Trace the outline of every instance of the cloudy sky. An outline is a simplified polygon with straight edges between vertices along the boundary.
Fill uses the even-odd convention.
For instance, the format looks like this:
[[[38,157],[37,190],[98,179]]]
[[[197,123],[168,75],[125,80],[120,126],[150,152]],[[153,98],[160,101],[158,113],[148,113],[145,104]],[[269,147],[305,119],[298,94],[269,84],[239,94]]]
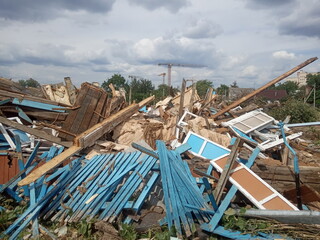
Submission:
[[[102,82],[116,73],[123,75],[127,80],[130,75],[150,79],[156,85],[162,83],[162,78],[159,74],[168,70],[165,66],[158,66],[158,63],[171,63],[205,65],[205,68],[172,67],[172,84],[180,87],[182,78],[198,80],[206,79],[212,81],[216,87],[222,84],[230,84],[235,80],[240,87],[259,87],[311,57],[320,56],[320,0],[314,0],[195,0],[73,0],[0,0],[0,76],[15,80],[33,78],[44,84],[62,82],[64,77],[70,76],[76,86],[80,86],[81,82]],[[320,59],[303,69],[309,72],[320,71]]]

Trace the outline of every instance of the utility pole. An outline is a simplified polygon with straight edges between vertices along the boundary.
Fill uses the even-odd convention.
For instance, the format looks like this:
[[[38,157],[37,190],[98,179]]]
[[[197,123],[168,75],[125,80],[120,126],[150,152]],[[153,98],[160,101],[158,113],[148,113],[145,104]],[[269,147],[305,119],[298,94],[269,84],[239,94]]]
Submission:
[[[129,104],[131,104],[132,98],[132,90],[131,83],[133,79],[137,79],[140,78],[140,77],[132,75],[127,76],[131,79],[131,81],[129,85]]]
[[[157,76],[162,76],[163,78],[163,83],[162,81],[163,86],[162,93],[162,101],[164,98],[164,94],[165,80],[166,73],[162,73]]]

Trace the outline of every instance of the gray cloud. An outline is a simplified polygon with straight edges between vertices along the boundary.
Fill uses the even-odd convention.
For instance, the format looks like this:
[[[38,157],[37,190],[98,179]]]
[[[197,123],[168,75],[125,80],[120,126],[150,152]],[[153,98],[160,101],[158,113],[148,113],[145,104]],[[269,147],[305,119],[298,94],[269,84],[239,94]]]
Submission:
[[[254,9],[259,9],[272,8],[281,7],[287,5],[295,4],[296,2],[296,0],[245,0],[247,4],[247,7]]]
[[[30,1],[8,0],[2,0],[0,3],[0,18],[6,18],[4,19],[23,21],[21,20],[30,21],[39,21],[44,20],[51,19],[62,16],[65,10],[73,12],[74,11],[80,11],[80,10],[93,13],[105,13],[111,10],[115,0],[110,0],[106,1],[102,0],[94,0],[90,1],[82,0],[53,0],[55,1],[47,0],[34,0]]]
[[[70,46],[64,45],[42,44],[34,48],[24,48],[12,45],[12,46],[0,46],[0,63],[5,66],[12,65],[17,65],[22,63],[26,63],[34,65],[47,66],[72,67],[78,67],[86,65],[104,65],[109,64],[108,60],[105,56],[105,52],[86,54],[80,54],[77,50]]]
[[[199,19],[199,20],[193,23],[192,24],[191,26],[187,28],[186,33],[185,31],[184,36],[191,38],[214,38],[219,35],[223,32],[221,26],[213,22],[206,19]]]
[[[147,64],[156,64],[160,62],[181,63],[187,63],[204,65],[209,66],[213,68],[217,68],[222,60],[223,57],[221,53],[218,52],[214,45],[211,41],[201,40],[196,40],[185,38],[166,38],[161,37],[153,39],[143,39],[136,43],[133,48],[133,52],[136,58],[140,63]]]
[[[163,1],[157,0],[131,0],[130,3],[135,3],[133,4],[139,5],[149,10],[154,10],[160,8],[164,8],[173,13],[175,13],[179,11],[182,8],[188,5],[189,4],[188,0],[161,0]]]
[[[244,0],[248,8],[256,10],[269,10],[270,18],[276,21],[276,26],[280,34],[285,35],[301,36],[314,37],[320,37],[320,14],[319,16],[320,1],[316,0],[306,0],[302,1],[292,0]]]
[[[319,14],[320,2],[315,0],[310,1],[301,3],[299,4],[303,4],[303,9],[301,6],[293,11],[291,15],[281,20],[279,26],[279,30],[280,34],[300,36],[315,37],[320,38],[320,16]]]

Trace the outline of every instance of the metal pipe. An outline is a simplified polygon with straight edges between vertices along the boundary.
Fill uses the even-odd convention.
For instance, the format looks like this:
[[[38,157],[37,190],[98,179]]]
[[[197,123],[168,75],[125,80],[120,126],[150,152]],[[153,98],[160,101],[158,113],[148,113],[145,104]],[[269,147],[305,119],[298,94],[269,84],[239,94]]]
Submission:
[[[294,223],[315,224],[320,224],[320,212],[318,211],[308,211],[304,210],[300,211],[282,210],[268,210],[250,209],[245,211],[245,213],[241,213],[240,209],[236,209],[236,215],[244,216],[249,217],[268,218],[277,220],[278,221],[284,223]]]

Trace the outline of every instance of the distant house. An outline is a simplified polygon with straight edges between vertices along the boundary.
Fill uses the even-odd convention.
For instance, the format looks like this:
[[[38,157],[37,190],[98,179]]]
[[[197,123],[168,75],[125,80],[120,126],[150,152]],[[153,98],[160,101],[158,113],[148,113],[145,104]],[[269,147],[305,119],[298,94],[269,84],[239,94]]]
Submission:
[[[256,95],[258,97],[263,98],[267,100],[273,101],[280,100],[288,96],[286,90],[279,90],[271,89],[267,89],[261,92]]]
[[[239,98],[243,97],[252,92],[256,89],[252,88],[239,88],[229,87],[229,99],[235,101],[233,100],[241,99]]]

